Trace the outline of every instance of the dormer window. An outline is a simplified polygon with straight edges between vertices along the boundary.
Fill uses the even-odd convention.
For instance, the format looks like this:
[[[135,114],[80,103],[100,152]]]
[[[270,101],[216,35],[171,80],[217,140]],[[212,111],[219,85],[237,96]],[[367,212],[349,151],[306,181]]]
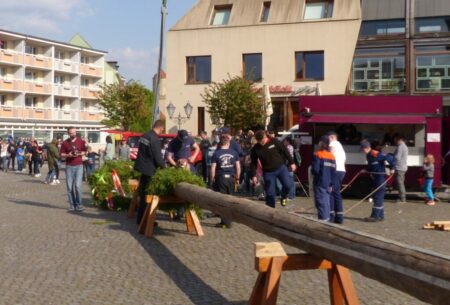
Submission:
[[[332,17],[333,7],[333,0],[306,0],[305,5],[304,18],[305,20],[320,19],[330,18]]]
[[[260,22],[267,23],[268,21],[270,11],[271,3],[270,1],[267,1],[263,3],[263,7],[261,17]]]
[[[232,5],[222,5],[220,6],[215,6],[214,8],[214,12],[213,17],[211,23],[211,25],[215,26],[226,25],[229,23],[229,20],[232,8]]]

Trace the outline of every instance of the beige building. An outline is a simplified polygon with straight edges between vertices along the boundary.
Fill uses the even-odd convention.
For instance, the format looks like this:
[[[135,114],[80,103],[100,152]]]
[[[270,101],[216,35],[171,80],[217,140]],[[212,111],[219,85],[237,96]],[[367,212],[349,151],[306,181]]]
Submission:
[[[69,43],[58,42],[50,40],[12,32],[0,30],[0,136],[12,135],[16,138],[23,137],[28,138],[34,135],[40,142],[49,141],[55,137],[66,135],[66,127],[75,125],[81,135],[92,143],[98,143],[100,138],[101,121],[104,115],[98,104],[98,94],[100,90],[100,85],[106,80],[113,82],[117,81],[118,75],[114,67],[105,62],[106,52],[93,49],[80,35],[75,35]]]
[[[360,0],[323,0],[319,1],[297,0],[199,0],[195,6],[171,28],[168,34],[167,53],[167,100],[176,106],[176,116],[180,112],[184,115],[183,107],[188,101],[195,107],[191,117],[182,127],[196,133],[203,129],[209,131],[214,128],[200,96],[211,82],[219,82],[229,76],[241,75],[253,79],[258,87],[269,85],[274,109],[270,124],[279,129],[287,129],[298,122],[298,110],[297,101],[301,95],[319,93],[324,95],[345,94],[350,72],[361,21]],[[175,131],[177,124],[176,120],[167,119],[167,127],[169,131]]]

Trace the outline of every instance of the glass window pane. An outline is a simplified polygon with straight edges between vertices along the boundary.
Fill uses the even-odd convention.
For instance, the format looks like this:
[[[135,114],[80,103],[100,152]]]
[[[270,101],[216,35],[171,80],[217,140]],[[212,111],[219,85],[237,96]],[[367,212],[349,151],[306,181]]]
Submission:
[[[438,55],[436,56],[435,57],[435,65],[450,65],[450,55]]]
[[[298,52],[294,55],[296,56],[295,61],[296,59],[296,79],[303,79],[304,75],[303,74],[303,52]]]
[[[382,64],[382,79],[388,79],[392,78],[392,72],[391,74],[392,65],[390,61],[388,61],[384,60]]]
[[[442,81],[441,88],[444,89],[450,89],[450,79],[442,79]]]
[[[304,18],[305,20],[312,19],[321,19],[325,17],[326,2],[313,2],[311,3],[306,3]]]
[[[354,82],[353,85],[353,89],[357,91],[366,91],[368,87],[367,84],[367,82]]]
[[[212,25],[226,25],[228,24],[231,12],[231,7],[232,6],[228,7],[215,8],[215,11],[212,23]]]
[[[372,60],[370,60],[370,67],[375,68],[379,67],[379,61],[378,59],[374,60],[376,59]]]
[[[417,56],[416,62],[417,66],[431,66],[432,64],[432,57],[428,56]]]
[[[379,79],[379,70],[367,70],[367,79]]]
[[[356,80],[363,80],[364,78],[364,70],[358,70],[354,71],[354,74],[353,79]]]
[[[417,72],[417,76],[420,77],[428,77],[428,70],[426,69],[421,68],[423,69],[418,69]]]
[[[98,131],[88,131],[88,143],[100,143],[100,132]]]
[[[387,20],[365,21],[363,22],[361,27],[360,36],[386,35],[401,34],[405,33],[405,20],[401,19],[393,19],[391,20]]]
[[[442,17],[420,18],[416,18],[415,22],[416,24],[416,32],[422,33],[435,32],[449,32],[450,30],[450,16],[445,16],[447,17]]]
[[[431,68],[430,71],[430,76],[433,77],[443,77],[445,74],[445,69],[443,68]]]
[[[270,10],[271,2],[264,2],[263,5],[263,9],[260,22],[268,22],[268,19]]]
[[[368,61],[367,59],[363,59],[357,58],[355,59],[354,60],[353,67],[356,68],[366,68],[368,65]]]
[[[400,57],[397,57],[393,59],[394,67],[394,78],[404,78],[405,76],[405,65],[404,58]]]
[[[244,62],[244,69],[245,67],[244,75],[245,79],[250,80],[257,82],[262,80],[262,54],[244,54],[243,58]]]
[[[324,78],[324,56],[323,52],[316,52],[312,53],[305,53],[305,57],[304,55],[306,69],[305,74],[305,78],[309,80],[311,79],[314,80],[323,80]]]
[[[196,62],[196,81],[198,82],[209,83],[211,80],[211,57],[207,56],[203,56],[205,57],[197,57]]]

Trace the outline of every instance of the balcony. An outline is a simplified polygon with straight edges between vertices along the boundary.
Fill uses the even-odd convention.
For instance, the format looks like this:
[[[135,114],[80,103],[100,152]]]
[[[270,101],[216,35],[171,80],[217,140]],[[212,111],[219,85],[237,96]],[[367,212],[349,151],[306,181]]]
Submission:
[[[93,121],[98,122],[104,119],[104,114],[98,111],[80,111],[80,121]]]
[[[25,65],[30,66],[36,68],[44,69],[48,69],[48,70],[52,69],[52,58],[41,55],[25,54]]]
[[[25,89],[26,93],[31,93],[45,95],[51,95],[52,93],[52,84],[50,83],[38,82],[30,81],[26,81],[25,84]]]
[[[53,91],[54,95],[60,96],[71,97],[78,97],[79,91],[77,86],[68,85],[54,84],[53,87]]]
[[[80,87],[80,98],[85,99],[98,99],[98,95],[101,90],[99,87]]]
[[[71,61],[69,60],[65,60],[55,59],[54,62],[54,66],[55,70],[64,72],[78,74],[79,70],[79,64]]]
[[[13,92],[21,92],[23,89],[23,85],[22,81],[14,79],[1,79],[0,77],[0,91]]]
[[[83,75],[94,76],[92,77],[102,78],[103,76],[103,68],[100,66],[96,66],[85,64],[80,64],[80,73]]]
[[[47,120],[52,120],[51,109],[47,108],[22,107],[14,106],[0,106],[0,116],[4,118],[12,118],[24,120],[28,119]]]
[[[78,121],[79,119],[79,111],[78,111],[71,109],[54,109],[53,112],[53,119],[56,120],[74,121]]]
[[[0,62],[2,63],[14,65],[22,65],[23,61],[23,59],[22,54],[15,51],[9,50],[0,50]]]

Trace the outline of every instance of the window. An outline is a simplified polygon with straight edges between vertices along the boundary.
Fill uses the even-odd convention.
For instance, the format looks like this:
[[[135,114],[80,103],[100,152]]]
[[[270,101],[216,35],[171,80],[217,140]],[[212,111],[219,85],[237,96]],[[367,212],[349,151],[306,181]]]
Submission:
[[[81,86],[85,87],[89,87],[90,81],[89,83],[89,79],[83,78],[81,81]]]
[[[429,46],[425,47],[416,47],[416,91],[450,91],[450,47],[446,46]]]
[[[0,41],[0,49],[7,49],[7,41],[1,40]]]
[[[369,92],[401,92],[405,91],[405,53],[404,48],[373,48],[371,49],[360,49],[356,50],[355,57],[353,61],[352,72],[352,91]]]
[[[6,96],[4,95],[0,95],[0,104],[1,106],[5,106],[6,104]]]
[[[260,54],[244,54],[243,57],[243,77],[248,80],[250,80],[254,82],[260,82],[262,79],[262,54],[258,53]]]
[[[64,100],[62,99],[55,99],[54,102],[54,108],[57,109],[63,109],[65,104]]]
[[[6,69],[2,67],[0,67],[0,77],[2,77],[6,76]]]
[[[388,35],[396,35],[405,33],[405,19],[400,19],[398,20],[384,20],[368,21],[364,21],[361,26],[360,36],[365,36]]]
[[[90,60],[89,61],[89,57],[85,56],[81,56],[80,61],[80,62],[85,64],[89,64]]]
[[[91,143],[100,143],[100,132],[98,131],[88,131],[87,134],[88,138],[88,142]]]
[[[37,107],[38,101],[37,97],[31,97],[27,96],[25,99],[25,106],[28,107],[33,107],[33,108]]]
[[[195,84],[196,83],[211,83],[211,56],[197,56],[193,57],[186,57],[187,71],[187,83]]]
[[[443,32],[450,32],[450,16],[445,16],[447,17],[443,17],[421,18],[416,18],[415,22],[416,30],[417,33]]]
[[[211,25],[216,25],[214,26],[221,25],[227,25],[229,22],[229,20],[232,8],[232,5],[226,5],[222,6],[215,6],[214,9],[213,17],[211,23]]]
[[[55,75],[54,78],[54,83],[57,84],[63,84],[64,82],[64,76],[60,75]]]
[[[318,19],[330,18],[332,17],[333,7],[333,0],[306,0],[305,6],[304,17],[305,20]]]
[[[25,48],[25,53],[30,54],[37,54],[37,48],[33,46],[27,45]]]
[[[261,16],[260,21],[260,22],[264,22],[264,23],[268,22],[269,15],[270,11],[271,3],[270,1],[267,1],[263,3],[263,7]]]
[[[30,71],[26,71],[25,74],[25,79],[28,80],[33,80],[37,78],[37,74],[34,72]]]
[[[65,53],[63,51],[57,50],[55,52],[55,58],[57,59],[61,59],[61,60],[65,59]]]
[[[312,52],[296,52],[295,55],[296,77],[295,75],[296,80],[324,80],[324,51],[314,51]]]

